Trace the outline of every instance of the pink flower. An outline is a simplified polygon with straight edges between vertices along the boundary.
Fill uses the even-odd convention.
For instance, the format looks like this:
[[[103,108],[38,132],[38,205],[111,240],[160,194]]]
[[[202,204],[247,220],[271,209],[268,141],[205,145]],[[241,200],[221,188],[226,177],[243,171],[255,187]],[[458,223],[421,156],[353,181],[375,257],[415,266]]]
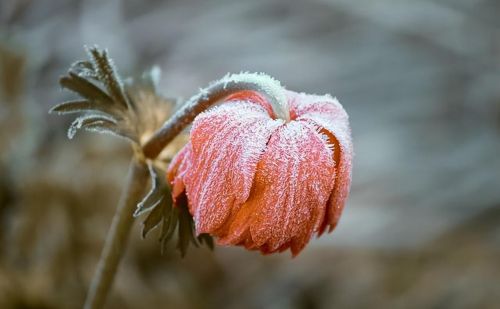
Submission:
[[[330,96],[318,96],[286,91],[290,112],[290,122],[285,121],[276,117],[271,106],[264,96],[252,91],[241,91],[227,98],[224,103],[197,116],[193,124],[188,144],[174,158],[168,170],[168,178],[173,187],[173,199],[179,201],[184,193],[187,197],[189,209],[194,218],[197,234],[208,233],[216,237],[219,244],[244,246],[248,249],[259,250],[265,254],[284,251],[290,248],[294,257],[304,248],[314,233],[319,236],[328,228],[330,232],[336,227],[350,189],[353,151],[348,116],[338,101]]]

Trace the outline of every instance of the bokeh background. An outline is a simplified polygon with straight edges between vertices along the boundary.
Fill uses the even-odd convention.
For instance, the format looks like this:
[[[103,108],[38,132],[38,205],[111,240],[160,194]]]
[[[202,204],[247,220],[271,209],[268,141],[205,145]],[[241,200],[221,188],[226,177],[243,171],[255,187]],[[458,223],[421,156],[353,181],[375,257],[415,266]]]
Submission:
[[[337,230],[314,241],[294,260],[289,253],[265,257],[239,248],[191,249],[183,260],[173,249],[162,256],[155,234],[142,241],[137,223],[107,305],[112,308],[498,308],[500,293],[500,2],[495,0],[357,0],[300,0],[206,1],[178,0],[164,1],[0,0],[0,308],[80,308],[126,175],[130,149],[124,141],[89,133],[80,133],[71,141],[66,138],[66,129],[73,117],[57,117],[46,113],[52,105],[74,97],[58,86],[58,79],[74,61],[85,58],[84,43],[108,48],[122,75],[132,75],[158,64],[162,70],[161,90],[165,95],[186,98],[226,72],[263,71],[277,78],[290,89],[312,93],[331,93],[339,98],[350,115],[356,153],[351,196]]]

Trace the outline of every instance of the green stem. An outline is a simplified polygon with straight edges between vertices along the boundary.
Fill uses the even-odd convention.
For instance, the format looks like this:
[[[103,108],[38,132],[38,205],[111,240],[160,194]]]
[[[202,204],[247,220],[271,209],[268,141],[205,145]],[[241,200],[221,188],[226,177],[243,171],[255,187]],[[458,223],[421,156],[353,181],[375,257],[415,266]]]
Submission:
[[[97,309],[103,307],[112,284],[120,261],[125,251],[132,225],[134,220],[133,215],[137,205],[142,199],[149,176],[148,169],[145,163],[141,162],[134,158],[130,165],[126,184],[121,197],[103,248],[100,259],[88,292],[84,307],[86,309]]]

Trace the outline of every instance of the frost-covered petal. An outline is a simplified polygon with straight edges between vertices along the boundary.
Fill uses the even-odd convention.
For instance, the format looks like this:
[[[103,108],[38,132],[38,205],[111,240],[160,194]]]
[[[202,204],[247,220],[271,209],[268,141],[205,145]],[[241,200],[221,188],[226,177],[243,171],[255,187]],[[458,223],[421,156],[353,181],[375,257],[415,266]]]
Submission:
[[[298,254],[309,240],[313,232],[319,228],[323,220],[327,202],[333,187],[332,176],[334,172],[334,165],[332,153],[325,141],[312,125],[302,122],[291,121],[277,130],[270,139],[267,148],[258,165],[253,187],[248,201],[244,204],[231,223],[228,233],[219,239],[219,243],[230,244],[241,244],[250,249],[258,248],[264,253],[270,253],[285,250],[291,246],[293,256]]]
[[[168,168],[167,173],[167,178],[170,183],[172,187],[172,196],[175,201],[183,192],[185,190],[184,179],[185,174],[191,163],[191,145],[189,141],[176,155],[172,160]]]
[[[233,101],[243,101],[249,104],[255,104],[261,106],[268,114],[268,115],[274,119],[276,117],[273,112],[272,107],[266,98],[261,94],[255,91],[247,90],[241,91],[235,93],[231,95],[226,98],[226,102]]]
[[[321,96],[300,94],[289,92],[287,94],[291,100],[291,108],[295,114],[297,120],[303,120],[314,124],[321,128],[323,133],[328,136],[330,143],[334,145],[335,152],[334,157],[336,166],[335,183],[334,188],[329,203],[329,207],[326,219],[318,234],[321,234],[328,225],[331,232],[337,224],[350,190],[352,174],[352,167],[353,151],[350,128],[347,114],[339,102],[330,96]]]
[[[229,102],[201,114],[196,118],[191,131],[190,140],[192,149],[191,156],[191,165],[184,178],[186,187],[186,191],[195,221],[197,233],[216,233],[216,230],[221,229],[229,215],[238,209],[249,197],[257,165],[271,135],[283,122],[279,120],[272,120],[265,109],[258,105],[245,102]]]

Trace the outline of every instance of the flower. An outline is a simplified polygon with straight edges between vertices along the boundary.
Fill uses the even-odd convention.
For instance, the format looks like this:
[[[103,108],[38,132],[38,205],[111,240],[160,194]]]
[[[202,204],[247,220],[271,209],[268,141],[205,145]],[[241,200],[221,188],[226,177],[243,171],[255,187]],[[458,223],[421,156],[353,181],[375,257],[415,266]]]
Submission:
[[[209,234],[217,237],[217,243],[225,245],[241,245],[251,250],[259,250],[265,254],[284,251],[290,249],[293,256],[297,255],[306,245],[314,233],[321,235],[326,229],[333,230],[337,224],[350,189],[353,151],[347,113],[335,98],[286,91],[290,121],[278,118],[267,98],[255,91],[240,91],[230,96],[220,105],[198,115],[193,123],[188,144],[173,158],[166,175],[172,186],[172,194],[175,202],[187,200],[190,212],[194,219],[196,232]]]

